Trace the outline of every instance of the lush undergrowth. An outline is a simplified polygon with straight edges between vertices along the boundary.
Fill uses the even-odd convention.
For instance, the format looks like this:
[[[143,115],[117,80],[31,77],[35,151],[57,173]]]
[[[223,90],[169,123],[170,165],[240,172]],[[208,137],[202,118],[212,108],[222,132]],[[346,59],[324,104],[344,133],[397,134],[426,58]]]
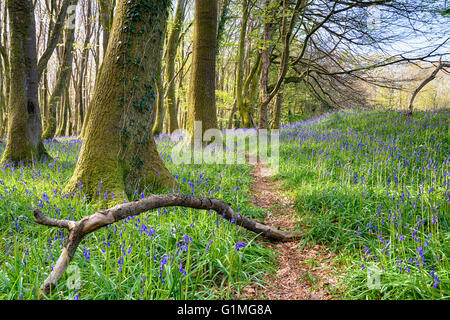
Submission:
[[[302,228],[309,232],[306,240],[324,243],[338,254],[336,260],[341,268],[335,270],[342,279],[341,297],[352,299],[450,299],[450,236],[449,232],[450,212],[449,170],[450,166],[449,109],[438,112],[416,112],[413,117],[405,117],[399,112],[341,112],[286,126],[281,131],[279,176],[295,197]],[[239,228],[211,212],[177,208],[169,208],[146,213],[99,230],[83,241],[71,266],[50,298],[55,299],[213,299],[234,298],[240,289],[250,283],[264,284],[264,275],[272,270],[275,264],[273,254],[255,241],[256,236]],[[39,207],[50,216],[77,220],[98,210],[101,205],[88,202],[81,189],[76,195],[63,195],[61,191],[73,172],[81,142],[72,138],[62,138],[45,144],[53,159],[23,167],[7,166],[0,168],[0,293],[0,299],[36,299],[39,288],[58,258],[67,233],[33,223],[31,208]],[[250,217],[262,218],[263,212],[250,205],[251,165],[173,165],[169,155],[173,146],[164,135],[157,139],[159,151],[170,170],[183,187],[183,192],[220,198],[232,204],[234,209]],[[133,194],[137,199],[157,190],[147,190]],[[115,196],[104,192],[103,197],[107,200]],[[76,289],[76,279],[82,280]],[[0,155],[5,146],[0,145]]]
[[[254,241],[255,235],[245,231],[211,212],[180,208],[168,208],[146,213],[120,222],[91,234],[82,242],[71,265],[51,295],[50,299],[221,299],[234,297],[244,285],[255,282],[264,285],[264,274],[274,267],[274,255]],[[0,264],[0,299],[36,299],[41,285],[55,263],[67,236],[67,232],[38,225],[33,222],[32,208],[38,207],[49,216],[77,220],[98,210],[100,206],[88,202],[81,189],[76,195],[65,196],[61,192],[73,172],[81,142],[71,137],[46,143],[46,148],[54,159],[23,167],[7,166],[0,168]],[[172,145],[162,136],[157,140],[159,150],[170,170],[183,187],[184,192],[214,197],[232,203],[234,209],[248,216],[261,217],[262,211],[249,206],[251,178],[249,165],[220,166],[212,165],[173,165],[168,155]],[[105,192],[102,196],[107,200],[114,196]],[[135,192],[135,198],[144,197],[145,193]],[[147,195],[153,190],[146,190]]]
[[[340,254],[338,259],[345,268],[341,271],[344,297],[356,299],[450,299],[450,235],[449,231],[450,221],[450,144],[449,129],[450,109],[437,112],[416,112],[413,117],[405,117],[402,113],[393,111],[367,112],[343,112],[326,115],[304,122],[291,124],[281,129],[280,158],[280,175],[296,198],[296,205],[304,226],[313,241],[325,243]]]

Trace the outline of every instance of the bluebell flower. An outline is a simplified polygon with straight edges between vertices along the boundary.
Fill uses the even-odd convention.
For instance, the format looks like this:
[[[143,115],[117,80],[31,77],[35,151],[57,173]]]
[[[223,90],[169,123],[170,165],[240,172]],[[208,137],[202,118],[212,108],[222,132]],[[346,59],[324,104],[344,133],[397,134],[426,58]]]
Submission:
[[[184,270],[182,265],[180,262],[180,267],[179,272],[183,274],[185,277],[187,274],[185,270]]]
[[[240,251],[240,249],[245,247],[246,245],[247,244],[241,241],[238,241],[235,245],[235,249],[236,251]]]
[[[164,254],[161,260],[161,264],[160,268],[161,272],[163,270],[165,265],[167,265],[169,256],[166,254]]]

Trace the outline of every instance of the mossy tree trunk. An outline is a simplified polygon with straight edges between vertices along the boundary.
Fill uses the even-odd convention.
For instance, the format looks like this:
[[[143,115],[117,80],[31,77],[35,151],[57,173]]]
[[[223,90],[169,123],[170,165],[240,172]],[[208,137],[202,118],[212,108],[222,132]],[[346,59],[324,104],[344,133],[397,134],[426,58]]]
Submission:
[[[5,0],[5,8],[3,14],[3,35],[2,44],[0,47],[0,54],[3,60],[4,67],[5,73],[5,104],[7,105],[8,101],[7,97],[9,97],[10,85],[10,73],[9,60],[9,56],[7,48],[8,36],[8,32],[6,32],[8,23],[8,15],[7,4],[8,0]]]
[[[179,58],[181,65],[179,70],[179,74],[177,78],[178,84],[178,88],[180,91],[184,91],[185,77],[190,69],[185,72],[184,70],[190,56],[191,52],[185,54],[185,36],[187,31],[191,27],[187,27],[180,37],[179,52]],[[186,95],[179,95],[177,102],[177,106],[179,117],[178,116],[179,124],[180,128],[186,128],[187,108],[185,105],[186,100]]]
[[[86,80],[87,76],[87,66],[89,58],[89,53],[90,49],[89,47],[93,31],[92,25],[92,4],[88,1],[86,4],[86,13],[84,25],[85,31],[85,37],[80,59],[81,60],[80,65],[78,81],[76,85],[77,94],[77,102],[75,106],[77,108],[76,127],[82,137],[84,125],[83,127],[85,116],[85,101],[86,89],[88,85]],[[103,28],[105,28],[104,24],[102,23]],[[106,49],[106,45],[104,48]]]
[[[0,142],[3,141],[3,137],[5,132],[5,118],[7,105],[6,104],[6,98],[3,93],[3,83],[4,82],[0,81]],[[3,70],[1,62],[0,63],[0,77],[3,77]]]
[[[273,47],[273,41],[274,25],[274,13],[273,2],[270,0],[265,0],[265,19],[266,21],[263,28],[263,45],[264,47],[261,53],[262,67],[260,82],[260,94],[262,103],[260,107],[258,124],[259,128],[267,128],[267,109],[268,103],[264,103],[267,99],[268,95],[268,89],[267,89],[269,78],[270,62],[270,58],[272,53]],[[285,34],[285,24],[283,24],[283,29],[282,33]]]
[[[48,86],[48,74],[47,69],[45,69],[41,78],[40,84],[41,88],[40,91],[39,100],[42,104],[41,105],[41,109],[42,127],[45,128],[46,126],[46,120],[48,116],[48,106],[47,108],[48,102],[48,91],[49,93]]]
[[[92,28],[92,6],[91,2],[87,2],[85,26],[85,37],[82,55],[81,58],[80,75],[77,87],[77,97],[74,128],[76,133],[79,133],[80,140],[81,138],[82,140],[86,130],[86,123],[85,119],[90,116],[90,105],[86,101],[86,88],[87,86],[86,81],[87,65],[89,58],[89,45],[95,28]],[[98,1],[100,12],[100,24],[102,28],[102,44],[103,54],[105,55],[110,34],[112,23],[115,4],[115,0],[100,0]],[[95,74],[98,74],[100,50],[96,50],[94,54],[94,61],[96,61],[96,70]],[[97,41],[96,46],[100,47],[100,41],[99,39],[100,29],[96,37]]]
[[[69,121],[68,117],[68,113],[71,107],[70,106],[70,100],[69,85],[70,83],[69,80],[66,84],[64,91],[65,91],[64,96],[63,103],[62,101],[61,108],[60,119],[58,129],[55,135],[56,136],[64,136],[66,131],[67,125]]]
[[[178,0],[175,14],[171,30],[168,39],[166,51],[166,65],[165,80],[167,84],[167,96],[166,103],[168,115],[168,131],[171,133],[179,128],[178,119],[178,113],[176,100],[175,79],[175,60],[180,37],[180,33],[184,19],[185,4],[187,0]]]
[[[284,89],[285,85],[283,83],[276,97],[273,113],[272,129],[280,129],[281,111],[284,95]]]
[[[7,38],[0,38],[0,79],[4,79],[6,81],[0,80],[0,141],[2,141],[6,131],[7,115],[7,101],[9,81],[9,61],[8,54],[6,46]],[[4,25],[0,25],[0,35],[6,35],[7,7],[6,9],[6,5],[3,13]]]
[[[249,5],[248,0],[242,0],[242,17],[240,35],[238,50],[237,61],[236,88],[236,100],[237,108],[241,117],[243,127],[248,128],[252,126],[251,115],[247,105],[244,101],[244,73],[245,47],[247,30],[247,26],[249,15]]]
[[[250,111],[250,119],[252,124],[252,128],[256,126],[255,121],[253,117],[253,113],[255,109],[257,109],[258,100],[259,94],[259,77],[261,73],[262,66],[261,59],[261,54],[258,53],[256,57],[252,68],[250,71],[244,84],[244,93],[245,91],[244,100],[244,104],[246,109]]]
[[[0,80],[0,143],[3,139],[4,133],[5,132],[4,127],[5,129],[4,123],[4,119],[6,112],[7,105],[6,102],[6,97],[4,94],[4,85],[2,80]],[[7,71],[3,64],[1,54],[0,56],[0,79],[3,79]],[[0,48],[2,46],[1,42],[0,44]]]
[[[219,17],[217,32],[217,43],[216,54],[219,55],[220,49],[223,44],[224,40],[225,32],[225,28],[227,21],[231,19],[232,17],[233,16],[229,14],[231,0],[224,0],[222,3],[220,18]]]
[[[215,79],[217,27],[217,0],[195,0],[194,19],[193,57],[192,57],[190,81],[188,100],[187,131],[193,132],[194,128],[194,121],[202,121],[202,134],[207,130],[213,128],[217,128],[217,120],[215,94]]]
[[[41,138],[42,130],[41,118],[38,97],[38,85],[37,66],[36,43],[36,32],[34,16],[34,8],[31,0],[9,0],[7,4],[9,14],[10,26],[9,30],[10,34],[10,90],[8,106],[8,119],[7,144],[1,160],[2,163],[10,161],[15,163],[22,162],[26,163],[34,159],[39,159],[47,155]]]
[[[169,188],[175,186],[175,181],[168,171],[158,153],[151,130],[152,114],[156,98],[156,82],[161,56],[169,0],[148,1],[140,0],[119,0],[117,3],[106,55],[99,73],[90,105],[91,112],[86,124],[86,130],[83,143],[75,170],[71,179],[66,187],[65,192],[75,192],[81,187],[86,195],[91,198],[99,197],[106,192],[113,192],[117,201],[139,188],[152,183]]]
[[[71,108],[70,105],[69,105],[66,111],[67,111],[67,118],[66,123],[65,130],[62,134],[66,136],[72,136],[73,128],[73,120],[72,122],[73,117],[73,113]]]
[[[161,76],[161,65],[159,65],[160,68],[160,72],[158,72],[156,90],[157,88],[157,97],[156,108],[154,111],[155,113],[154,118],[154,123],[152,128],[152,132],[154,135],[158,135],[162,133],[165,115],[164,100],[164,87],[163,80]]]
[[[72,71],[72,59],[73,55],[72,51],[75,38],[75,28],[67,28],[65,34],[65,40],[61,63],[57,75],[57,79],[52,93],[49,100],[48,105],[48,115],[44,132],[42,137],[44,140],[48,139],[52,139],[55,135],[57,127],[57,121],[56,117],[57,111],[57,106],[60,105],[61,98],[64,92],[64,89],[68,81]],[[78,0],[74,0],[76,1],[72,1],[73,5],[77,4]]]
[[[113,0],[98,0],[98,1],[100,12],[99,11],[100,17],[100,23],[102,27],[103,31],[102,32],[102,48],[105,55],[106,52],[108,43],[111,29],[112,25],[113,15],[115,3],[117,1]]]

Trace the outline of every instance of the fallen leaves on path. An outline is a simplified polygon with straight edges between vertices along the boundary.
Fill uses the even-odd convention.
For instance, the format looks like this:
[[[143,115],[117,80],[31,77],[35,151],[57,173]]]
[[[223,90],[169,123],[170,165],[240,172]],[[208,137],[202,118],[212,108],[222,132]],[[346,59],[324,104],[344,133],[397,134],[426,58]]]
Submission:
[[[326,247],[318,245],[300,245],[301,241],[285,243],[265,244],[269,248],[277,252],[278,268],[275,274],[268,275],[266,280],[270,285],[263,289],[258,286],[247,286],[241,293],[239,298],[244,299],[294,300],[329,300],[331,296],[326,287],[331,284],[336,285],[336,280],[332,275],[331,266],[333,255]],[[254,183],[252,188],[253,204],[266,210],[267,216],[264,223],[282,230],[293,229],[298,221],[298,217],[292,199],[280,194],[281,183],[272,179],[270,170],[259,162],[255,167],[254,174]]]

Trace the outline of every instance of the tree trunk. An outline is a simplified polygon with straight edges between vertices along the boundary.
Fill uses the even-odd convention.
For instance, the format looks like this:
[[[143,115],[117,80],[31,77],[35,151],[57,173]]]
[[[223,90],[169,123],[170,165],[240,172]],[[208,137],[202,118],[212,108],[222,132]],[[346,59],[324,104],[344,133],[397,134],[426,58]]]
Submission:
[[[72,127],[73,129],[72,114],[72,110],[70,104],[70,102],[67,109],[66,108],[67,113],[66,128],[64,132],[63,131],[63,135],[68,136],[72,136],[72,131],[73,133]]]
[[[120,202],[128,194],[132,194],[135,188],[141,189],[151,183],[169,188],[175,186],[175,180],[169,173],[157,151],[152,132],[147,128],[151,127],[156,95],[156,78],[159,67],[163,42],[168,1],[152,1],[150,7],[147,2],[135,0],[119,0],[117,4],[107,52],[98,76],[90,105],[91,113],[86,123],[86,129],[78,161],[72,177],[65,189],[66,193],[77,192],[80,187],[89,198],[99,198],[106,192],[115,194],[114,199],[108,202]]]
[[[252,128],[256,126],[255,121],[253,117],[253,113],[254,107],[257,103],[258,93],[258,77],[261,73],[261,66],[262,68],[261,59],[261,54],[257,54],[256,58],[252,67],[244,83],[243,92],[244,97],[243,102],[243,107],[248,113],[248,117],[249,125],[245,127],[252,127]]]
[[[8,106],[8,137],[6,147],[2,157],[2,163],[10,161],[16,163],[21,162],[27,162],[47,156],[41,137],[42,131],[42,127],[38,96],[37,58],[36,51],[36,35],[33,4],[31,0],[9,0],[7,5],[10,19],[10,73],[11,77],[9,101]]]
[[[64,136],[66,132],[67,123],[69,122],[68,115],[70,108],[70,94],[69,90],[70,86],[69,87],[69,82],[67,82],[65,88],[64,98],[63,103],[61,106],[61,112],[60,123],[57,131],[55,135],[56,136]]]
[[[272,129],[278,129],[280,128],[281,110],[282,105],[284,96],[284,83],[277,94],[274,108],[273,117]]]
[[[245,128],[250,128],[252,124],[251,121],[251,116],[249,111],[247,107],[248,105],[244,103],[244,92],[243,88],[244,84],[244,62],[245,58],[244,55],[247,29],[247,25],[249,16],[249,11],[248,0],[242,0],[242,18],[238,52],[237,61],[236,88],[235,92],[236,98],[236,105],[242,120],[242,126]]]
[[[10,86],[10,76],[9,55],[6,46],[7,42],[8,32],[6,32],[8,23],[8,15],[7,4],[8,0],[5,0],[5,9],[3,13],[3,46],[0,46],[0,53],[3,59],[4,66],[5,72],[5,95],[6,99],[5,101],[6,105],[8,103],[7,98],[8,96],[9,98]]]
[[[217,119],[215,95],[215,73],[216,51],[217,9],[217,0],[195,0],[193,51],[188,101],[187,130],[193,134],[194,128],[194,121],[202,121],[202,134],[207,130],[213,128],[217,128]]]
[[[268,103],[263,103],[267,100],[268,94],[268,89],[267,89],[269,77],[270,63],[270,58],[272,53],[273,47],[272,41],[273,35],[273,23],[274,19],[273,15],[274,13],[272,8],[271,10],[271,0],[265,0],[265,19],[268,21],[264,24],[263,35],[264,48],[261,53],[262,67],[260,82],[261,100],[261,104],[259,112],[258,126],[260,128],[267,129],[267,109]],[[283,28],[282,33],[285,33],[286,24],[283,24]]]
[[[6,103],[6,99],[4,95],[3,94],[3,81],[0,81],[0,143],[1,141],[2,143],[5,130],[3,129],[5,128],[4,123],[4,118],[6,111],[6,107],[7,107]],[[3,68],[1,62],[0,63],[0,77],[4,78],[3,77]]]
[[[225,33],[225,27],[227,22],[231,17],[232,16],[228,14],[230,10],[229,8],[231,1],[229,0],[224,0],[222,6],[221,11],[220,18],[218,22],[217,33],[217,43],[216,54],[219,55],[219,52],[222,45],[223,40]]]
[[[228,117],[227,129],[232,129],[233,127],[233,120],[237,107],[237,101],[235,100],[230,111],[229,118]]]
[[[161,77],[161,72],[158,72],[157,81],[157,98],[155,114],[155,118],[152,130],[153,135],[158,135],[162,133],[165,113],[164,102],[164,89],[163,80]],[[161,70],[161,63],[159,66]]]
[[[7,105],[8,103],[7,98],[9,95],[8,90],[9,82],[9,59],[7,49],[6,27],[7,15],[7,4],[5,7],[2,18],[4,19],[3,25],[4,26],[0,25],[0,38],[3,34],[3,36],[0,40],[0,90],[0,141],[3,141],[3,138],[5,135],[7,124]],[[5,81],[2,80],[5,79]]]
[[[414,91],[409,104],[408,110],[406,113],[407,117],[408,116],[412,115],[413,111],[414,101],[418,93],[430,82],[435,79],[436,76],[441,69],[450,67],[450,63],[444,63],[440,60],[438,65],[431,75],[426,78]]]
[[[269,104],[278,92],[284,80],[288,70],[291,38],[294,26],[297,20],[301,8],[304,8],[307,4],[307,0],[298,0],[295,2],[295,6],[292,11],[290,22],[287,18],[288,4],[288,0],[282,0],[283,4],[283,13],[281,37],[283,45],[280,64],[278,71],[278,76],[276,84],[269,94],[262,93],[259,114],[259,120],[258,127],[261,129],[267,129],[267,109]],[[263,86],[265,81],[267,81],[268,74],[267,77],[261,77],[261,86]],[[306,47],[306,39],[304,45]],[[304,52],[300,54],[302,56]]]
[[[3,80],[4,76],[8,71],[4,66],[3,61],[2,63],[3,58],[0,54],[0,142],[3,141],[4,131],[4,118],[6,111],[7,106],[6,101],[6,97],[4,94],[4,85]],[[3,48],[1,42],[1,38],[0,41],[0,48]],[[0,36],[1,34],[1,25],[0,27]]]
[[[171,133],[179,128],[178,121],[178,112],[176,103],[175,80],[174,82],[175,72],[175,61],[182,25],[184,20],[185,0],[178,0],[175,16],[168,40],[166,52],[167,57],[166,62],[166,67],[165,80],[167,84],[167,96],[166,103],[168,115],[168,131]]]
[[[67,28],[66,31],[66,36],[62,58],[55,86],[49,100],[48,105],[48,109],[49,113],[47,118],[46,125],[42,138],[45,140],[48,139],[52,139],[55,135],[57,127],[56,116],[56,111],[57,107],[60,103],[63,92],[67,82],[71,74],[72,70],[72,58],[73,56],[72,51],[75,38],[75,28]],[[76,6],[77,0],[71,2]]]
[[[78,84],[77,94],[80,100],[76,105],[76,121],[81,120],[80,127],[75,130],[79,135],[80,139],[83,139],[86,129],[86,120],[90,115],[90,104],[86,103],[89,97],[86,93],[86,85],[83,92],[83,82],[82,80],[86,71],[81,72],[80,80]],[[100,23],[102,27],[102,45],[103,53],[105,56],[110,35],[112,16],[112,12],[114,9],[114,3],[110,2],[113,0],[99,0],[100,16]],[[87,49],[92,33],[90,17],[91,11],[91,4],[88,2],[88,18],[84,27],[90,32],[86,32],[86,36],[84,44],[82,58],[85,62],[83,65],[84,69],[87,66],[89,49]],[[100,56],[99,49],[94,51],[94,60],[96,64],[96,70],[95,74],[99,75],[99,62]],[[96,45],[98,49],[100,46],[99,39],[100,27],[96,38],[97,43]]]
[[[76,88],[77,92],[78,100],[75,106],[77,109],[76,128],[78,129],[81,136],[83,135],[84,122],[85,114],[85,101],[86,89],[88,86],[86,78],[88,60],[89,58],[89,45],[92,34],[91,19],[92,11],[91,4],[88,0],[86,10],[85,33],[85,37],[84,44],[82,49],[81,58],[79,80]]]
[[[39,83],[42,85],[41,94],[39,98],[42,103],[43,104],[41,109],[42,127],[45,128],[46,126],[46,120],[48,116],[48,91],[49,93],[48,86],[48,73],[45,69],[42,77],[42,81]]]
[[[69,6],[75,4],[79,0],[64,0],[59,13],[58,14],[57,19],[51,31],[50,31],[48,43],[46,48],[44,52],[41,56],[38,63],[37,69],[38,77],[38,81],[40,81],[42,75],[47,66],[47,64],[51,57],[57,45],[63,29],[65,20]]]
[[[112,15],[112,13],[114,9],[113,5],[112,0],[98,0],[100,12],[99,11],[100,17],[100,23],[103,29],[102,36],[102,47],[104,55],[105,56],[110,35]]]

